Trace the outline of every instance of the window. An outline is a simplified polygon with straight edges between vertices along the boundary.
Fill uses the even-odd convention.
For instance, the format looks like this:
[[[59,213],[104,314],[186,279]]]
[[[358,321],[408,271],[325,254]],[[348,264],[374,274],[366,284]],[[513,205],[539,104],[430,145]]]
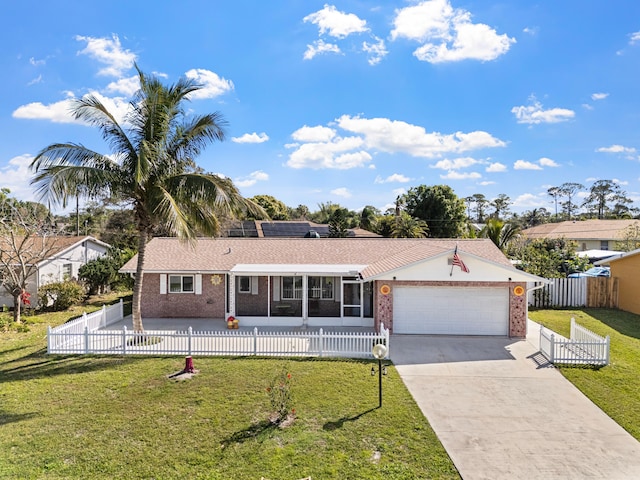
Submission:
[[[609,241],[607,240],[602,240],[601,243],[601,250],[609,250]]]
[[[302,277],[281,277],[282,283],[281,294],[281,298],[284,300],[302,299]]]
[[[238,289],[239,293],[251,293],[251,277],[247,276],[241,276],[239,277],[238,278]]]
[[[62,269],[63,280],[67,280],[71,279],[72,275],[72,264],[70,263],[66,263],[68,264],[63,264]]]
[[[334,296],[333,287],[333,277],[309,277],[308,282],[308,286],[309,298],[316,299],[321,299],[332,300]]]
[[[194,292],[194,277],[191,275],[169,275],[169,293],[190,293]]]

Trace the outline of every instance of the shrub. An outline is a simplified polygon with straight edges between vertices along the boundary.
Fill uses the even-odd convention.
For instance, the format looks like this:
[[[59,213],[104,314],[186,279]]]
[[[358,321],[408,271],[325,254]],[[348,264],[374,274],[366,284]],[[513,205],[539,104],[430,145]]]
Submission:
[[[269,396],[272,413],[271,421],[277,424],[281,423],[289,417],[295,416],[295,411],[292,407],[292,397],[291,393],[292,379],[291,375],[285,366],[272,380],[266,390]]]
[[[75,281],[68,280],[68,281],[49,283],[39,288],[38,292],[40,305],[45,308],[49,308],[54,311],[58,311],[65,310],[72,306],[81,303],[85,296],[85,290],[82,285]]]

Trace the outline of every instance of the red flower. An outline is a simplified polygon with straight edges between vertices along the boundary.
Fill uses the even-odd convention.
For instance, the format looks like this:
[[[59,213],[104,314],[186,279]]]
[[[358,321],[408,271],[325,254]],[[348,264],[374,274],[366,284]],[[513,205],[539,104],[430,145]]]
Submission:
[[[287,375],[288,380],[289,379],[291,379],[291,375],[289,372]]]

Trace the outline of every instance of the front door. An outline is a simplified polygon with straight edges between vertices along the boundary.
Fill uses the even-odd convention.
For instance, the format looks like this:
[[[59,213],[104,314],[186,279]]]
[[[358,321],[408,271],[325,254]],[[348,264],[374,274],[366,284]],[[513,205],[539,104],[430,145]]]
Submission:
[[[343,317],[361,317],[362,307],[362,284],[357,281],[349,281],[347,280],[342,282],[342,301]]]

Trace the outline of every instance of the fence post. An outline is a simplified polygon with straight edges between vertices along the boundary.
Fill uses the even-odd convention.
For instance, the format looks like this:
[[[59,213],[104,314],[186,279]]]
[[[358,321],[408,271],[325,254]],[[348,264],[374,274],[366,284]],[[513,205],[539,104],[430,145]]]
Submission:
[[[254,327],[254,331],[253,338],[254,342],[253,343],[253,352],[254,356],[257,356],[257,344],[258,328],[256,327]]]
[[[106,327],[107,314],[106,309],[106,305],[103,304],[102,310],[101,321],[101,326],[102,328]]]
[[[188,355],[191,356],[192,354],[192,328],[190,325],[188,328]]]
[[[125,326],[123,326],[122,335],[122,344],[123,354],[126,354],[126,341],[127,327]]]
[[[608,334],[605,339],[605,365],[608,365],[609,363],[610,357],[609,359],[610,353],[610,337]]]
[[[123,305],[123,300],[124,299],[120,298],[119,305],[119,320],[121,320],[124,318]]]
[[[88,354],[89,352],[89,331],[87,326],[85,323],[84,332],[84,336],[85,352],[83,353]],[[86,320],[86,314],[85,316],[85,322]]]
[[[51,353],[51,338],[52,330],[51,326],[48,326],[47,329],[47,353]]]
[[[387,348],[387,358],[389,358],[390,354],[389,330],[390,329],[384,328],[385,341],[385,345]]]
[[[87,316],[86,312],[83,312],[82,316],[84,324],[85,329],[87,326]]]
[[[323,357],[324,345],[323,346],[324,339],[323,334],[323,330],[321,327],[319,330],[319,356],[322,357]]]
[[[551,332],[550,339],[550,357],[549,361],[554,364],[555,358],[555,334]]]

